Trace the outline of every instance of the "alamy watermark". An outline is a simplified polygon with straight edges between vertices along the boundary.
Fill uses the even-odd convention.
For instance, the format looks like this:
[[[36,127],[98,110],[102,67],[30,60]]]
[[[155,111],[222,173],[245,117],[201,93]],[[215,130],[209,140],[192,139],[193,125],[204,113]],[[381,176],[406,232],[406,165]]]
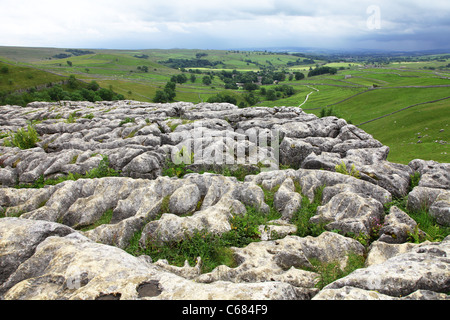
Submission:
[[[171,159],[174,164],[179,164],[183,163],[188,164],[211,165],[256,165],[261,166],[262,171],[274,170],[279,168],[279,152],[281,136],[279,131],[275,129],[250,129],[245,131],[241,129],[233,130],[216,130],[203,125],[203,121],[196,121],[193,125],[193,129],[188,131],[183,131],[183,141],[173,148],[171,155]]]
[[[381,10],[379,6],[377,5],[371,5],[367,8],[366,12],[369,16],[366,21],[367,28],[370,30],[377,30],[381,29]]]

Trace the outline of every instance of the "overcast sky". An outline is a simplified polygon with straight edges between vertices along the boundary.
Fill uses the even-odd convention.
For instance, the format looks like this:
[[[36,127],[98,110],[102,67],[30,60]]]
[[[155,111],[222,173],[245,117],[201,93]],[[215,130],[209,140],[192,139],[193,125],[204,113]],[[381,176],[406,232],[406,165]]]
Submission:
[[[373,0],[369,1],[361,0],[342,1],[330,0],[124,0],[80,0],[72,1],[50,0],[0,0],[0,46],[41,46],[46,47],[131,49],[176,48],[219,49],[281,46],[355,49],[420,50],[450,48],[450,1],[446,0]]]

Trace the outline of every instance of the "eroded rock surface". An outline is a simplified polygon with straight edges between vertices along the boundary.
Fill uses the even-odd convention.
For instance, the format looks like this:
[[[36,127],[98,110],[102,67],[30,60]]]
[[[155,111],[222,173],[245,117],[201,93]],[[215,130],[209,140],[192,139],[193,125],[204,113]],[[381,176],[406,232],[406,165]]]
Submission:
[[[418,225],[403,211],[393,206],[386,216],[384,206],[396,198],[408,196],[407,208],[414,211],[425,209],[442,225],[450,225],[449,174],[450,165],[416,159],[407,166],[386,161],[389,149],[364,131],[335,117],[318,118],[295,107],[255,108],[239,108],[230,104],[187,103],[157,104],[128,101],[88,103],[67,101],[59,103],[32,103],[26,108],[11,106],[0,107],[0,131],[15,131],[32,121],[41,139],[33,149],[0,146],[0,299],[447,299],[450,288],[449,237],[440,242],[409,243],[412,234],[424,236]],[[124,251],[138,234],[138,244],[143,247],[150,241],[163,244],[183,240],[201,230],[219,236],[232,230],[232,217],[247,215],[249,206],[264,214],[278,213],[279,218],[259,227],[260,241],[241,247],[231,247],[236,265],[232,267],[222,265],[207,273],[201,274],[201,258],[196,265],[173,266],[164,260],[153,261],[148,255],[136,257]],[[317,287],[320,275],[314,268],[317,263],[335,263],[342,269],[346,268],[350,255],[367,257],[365,266],[321,289]],[[20,184],[30,184],[40,180],[86,173],[104,164],[105,156],[119,176],[89,179],[69,180],[42,188],[14,188]],[[296,215],[306,202],[320,201],[309,223],[324,226],[326,231],[317,236],[297,237]],[[168,162],[187,162],[188,173],[181,178],[164,176]],[[347,235],[373,236],[373,229],[380,227],[378,238],[368,248]],[[336,172],[336,165],[357,170],[359,177]],[[420,183],[410,192],[411,175],[417,172],[421,175]],[[248,173],[243,181],[225,173],[243,170]],[[266,195],[270,191],[274,198],[269,202]],[[198,173],[207,170],[223,173]]]

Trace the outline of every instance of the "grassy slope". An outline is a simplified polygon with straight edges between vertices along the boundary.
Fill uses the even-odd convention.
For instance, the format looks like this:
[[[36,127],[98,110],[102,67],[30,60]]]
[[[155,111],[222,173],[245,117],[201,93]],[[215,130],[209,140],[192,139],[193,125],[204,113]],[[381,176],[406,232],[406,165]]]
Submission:
[[[441,162],[450,162],[450,144],[441,144],[435,141],[450,141],[450,100],[445,100],[436,103],[420,105],[384,118],[361,126],[361,128],[370,133],[381,142],[390,147],[389,161],[407,164],[410,161],[418,158],[426,160],[433,160]],[[418,143],[419,139],[423,143]]]
[[[0,61],[0,70],[5,67],[8,68],[8,72],[4,73],[0,72],[0,91],[7,92],[12,92],[29,88],[42,85],[45,85],[51,82],[59,82],[68,79],[65,77],[57,75],[37,69],[9,64]]]

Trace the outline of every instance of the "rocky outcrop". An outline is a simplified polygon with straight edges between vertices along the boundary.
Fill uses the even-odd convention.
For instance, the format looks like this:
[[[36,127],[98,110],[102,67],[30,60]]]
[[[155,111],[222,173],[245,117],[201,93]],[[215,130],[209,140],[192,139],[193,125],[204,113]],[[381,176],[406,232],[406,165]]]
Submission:
[[[59,103],[31,103],[28,107],[4,106],[0,117],[1,130],[14,132],[32,122],[41,138],[36,147],[24,150],[14,147],[0,146],[0,299],[368,299],[446,299],[450,288],[449,237],[437,242],[409,243],[413,235],[422,240],[427,236],[405,211],[393,205],[387,213],[384,208],[395,198],[407,196],[407,209],[413,211],[425,209],[441,225],[449,225],[450,213],[448,164],[416,160],[406,166],[386,161],[389,149],[364,131],[335,117],[318,118],[295,107],[258,108],[241,108],[228,104],[188,103],[156,104],[128,101],[92,103],[67,101]],[[164,260],[153,261],[149,255],[133,256],[126,251],[132,241],[143,248],[149,243],[170,244],[182,241],[201,231],[219,237],[233,230],[233,218],[249,216],[250,208],[265,216],[278,216],[258,227],[259,238],[247,245],[231,248],[234,266],[221,265],[206,273],[201,272],[202,258],[194,265],[175,266]],[[346,269],[351,255],[366,259],[365,266],[321,289],[318,285],[321,275],[317,265],[335,264],[342,270]],[[106,165],[117,172],[115,176],[69,180],[39,188],[15,188],[20,184],[30,184],[47,179],[85,174]],[[298,237],[298,214],[306,204],[314,202],[317,208],[307,222],[325,230],[317,236]],[[380,230],[370,246],[365,246],[349,235],[356,235],[365,239],[373,237],[375,229]],[[413,173],[422,175],[419,184],[410,192]],[[170,165],[174,171],[174,178],[164,175]],[[245,172],[245,178],[231,176],[233,172]],[[176,170],[183,170],[184,177],[178,178]],[[341,172],[344,166],[354,172]]]
[[[371,295],[380,299],[386,296],[396,298],[414,298],[410,295],[421,296],[429,295],[435,298],[439,298],[439,292],[447,293],[450,286],[449,256],[450,252],[450,238],[448,237],[440,243],[434,243],[417,246],[414,249],[402,254],[396,255],[382,263],[372,265],[366,268],[356,270],[351,274],[346,277],[340,279],[325,287],[314,299],[345,299],[349,297],[354,298],[358,296]],[[447,295],[441,298],[447,299]]]

